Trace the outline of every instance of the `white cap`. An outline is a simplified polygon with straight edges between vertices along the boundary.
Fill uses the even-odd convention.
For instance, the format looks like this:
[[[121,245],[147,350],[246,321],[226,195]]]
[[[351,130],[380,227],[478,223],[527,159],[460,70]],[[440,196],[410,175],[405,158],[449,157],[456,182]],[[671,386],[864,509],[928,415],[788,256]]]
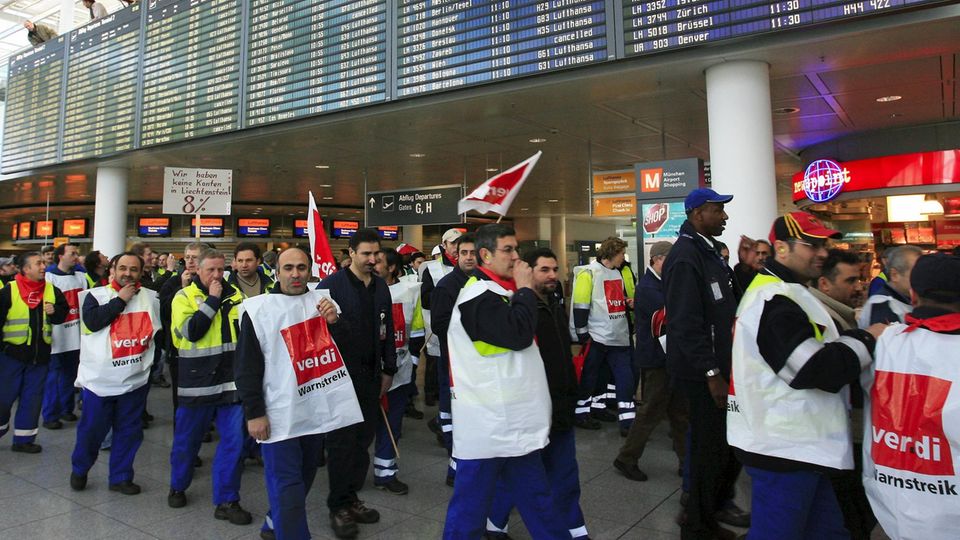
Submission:
[[[444,243],[448,242],[452,242],[458,239],[464,233],[460,230],[455,228],[451,228],[446,231],[442,236],[442,242]]]
[[[441,251],[441,249],[440,245],[436,245],[431,252],[431,256],[435,256],[440,255]]]

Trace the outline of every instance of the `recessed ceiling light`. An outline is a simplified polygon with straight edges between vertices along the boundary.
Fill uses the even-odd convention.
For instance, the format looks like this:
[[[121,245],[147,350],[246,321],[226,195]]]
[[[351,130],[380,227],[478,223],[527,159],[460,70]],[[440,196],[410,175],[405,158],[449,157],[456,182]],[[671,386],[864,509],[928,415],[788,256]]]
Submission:
[[[898,118],[904,116],[900,113],[891,113],[889,116],[889,118],[893,119],[894,118]]]
[[[315,165],[315,168],[320,169],[329,169],[330,167],[329,165],[325,165],[319,164],[321,165]]]
[[[321,198],[324,200],[331,200],[334,198],[331,196],[325,196]]]
[[[330,184],[319,184],[319,187],[325,188],[329,188],[333,186]]]
[[[884,96],[876,98],[876,102],[882,102],[880,103],[897,101],[903,98],[899,95],[887,95],[889,96]]]
[[[500,169],[496,168],[492,168],[492,167],[490,168],[485,168],[486,172],[496,172]]]
[[[530,209],[526,207],[523,208],[520,208],[520,211],[527,211]]]
[[[786,115],[798,113],[801,109],[797,107],[781,107],[773,110],[773,113],[779,115]]]
[[[416,158],[421,158],[426,157],[426,154],[422,153],[411,153],[410,152],[409,157]]]
[[[546,142],[546,139],[544,138],[533,138],[529,139],[530,144],[531,143],[537,144]]]
[[[548,199],[547,203],[557,203],[560,201],[557,199]]]

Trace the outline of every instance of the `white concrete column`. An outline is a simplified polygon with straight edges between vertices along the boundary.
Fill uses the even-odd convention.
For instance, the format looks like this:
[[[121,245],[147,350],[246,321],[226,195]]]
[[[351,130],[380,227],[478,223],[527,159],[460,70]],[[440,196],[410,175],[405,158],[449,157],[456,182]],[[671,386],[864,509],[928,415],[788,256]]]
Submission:
[[[418,225],[401,226],[402,237],[402,241],[415,247],[420,250],[427,249],[423,244],[423,226]],[[429,253],[427,253],[427,254],[429,258]]]
[[[76,4],[75,0],[60,0],[60,7],[58,31],[59,34],[65,34],[72,30],[74,26],[74,11]]]
[[[97,169],[94,223],[93,249],[101,251],[106,257],[111,257],[124,251],[126,243],[128,203],[128,172],[126,168],[112,167],[101,167]]]
[[[713,66],[705,70],[709,127],[710,157],[713,189],[719,193],[734,195],[734,200],[726,206],[729,219],[723,238],[735,257],[741,233],[752,238],[766,238],[778,210],[777,202],[770,89],[768,64],[760,61],[732,61]]]

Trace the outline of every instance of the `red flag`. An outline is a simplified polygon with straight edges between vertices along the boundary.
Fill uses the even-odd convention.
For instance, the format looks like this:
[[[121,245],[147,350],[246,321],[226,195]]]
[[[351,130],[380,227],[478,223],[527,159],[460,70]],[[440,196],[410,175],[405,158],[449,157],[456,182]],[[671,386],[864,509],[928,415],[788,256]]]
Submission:
[[[488,179],[458,203],[458,212],[462,214],[470,210],[475,210],[482,214],[493,212],[504,216],[543,152],[539,151],[531,157],[503,172]]]
[[[321,279],[333,274],[336,270],[337,266],[330,247],[328,238],[324,228],[322,219],[316,206],[313,194],[309,191],[308,222],[308,236],[309,242],[313,256],[312,271],[312,275]]]

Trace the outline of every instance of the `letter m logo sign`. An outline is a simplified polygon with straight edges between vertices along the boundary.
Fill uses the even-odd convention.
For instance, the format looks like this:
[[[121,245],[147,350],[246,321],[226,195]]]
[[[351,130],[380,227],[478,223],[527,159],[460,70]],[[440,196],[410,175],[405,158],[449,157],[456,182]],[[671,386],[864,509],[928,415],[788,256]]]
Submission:
[[[641,192],[647,193],[648,192],[659,192],[661,188],[661,184],[663,173],[663,168],[657,168],[655,169],[643,169],[640,171],[641,183]]]

